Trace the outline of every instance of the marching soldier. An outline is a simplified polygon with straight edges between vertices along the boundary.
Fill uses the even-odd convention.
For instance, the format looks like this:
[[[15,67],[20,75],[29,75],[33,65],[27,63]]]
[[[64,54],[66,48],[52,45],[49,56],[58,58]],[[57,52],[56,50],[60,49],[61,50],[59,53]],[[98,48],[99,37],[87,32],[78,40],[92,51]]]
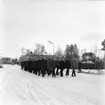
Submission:
[[[82,67],[81,61],[78,61],[78,73],[81,73],[81,65]]]
[[[66,76],[70,75],[69,74],[70,62],[70,60],[68,58],[66,61],[66,65],[67,69],[66,72]]]
[[[73,77],[76,76],[75,68],[76,64],[76,60],[74,59],[72,62],[72,72],[71,76]]]

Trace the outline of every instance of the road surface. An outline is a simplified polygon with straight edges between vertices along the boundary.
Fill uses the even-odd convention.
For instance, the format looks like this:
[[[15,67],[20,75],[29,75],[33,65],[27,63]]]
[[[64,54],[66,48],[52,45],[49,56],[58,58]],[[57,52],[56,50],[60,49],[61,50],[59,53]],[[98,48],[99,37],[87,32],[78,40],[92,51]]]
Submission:
[[[4,65],[4,68],[0,68],[0,105],[105,105],[105,75],[97,75],[80,73],[75,77],[68,76],[61,77],[57,77],[55,78],[50,76],[50,77],[47,76],[43,78],[43,77],[32,74],[21,70],[19,66],[15,65],[14,66],[8,65]]]

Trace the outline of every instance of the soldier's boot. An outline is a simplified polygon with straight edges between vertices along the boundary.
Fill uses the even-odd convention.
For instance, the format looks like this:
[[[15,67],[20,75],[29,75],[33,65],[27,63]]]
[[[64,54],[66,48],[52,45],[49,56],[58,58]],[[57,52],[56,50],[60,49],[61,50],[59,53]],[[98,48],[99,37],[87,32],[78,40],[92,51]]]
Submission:
[[[63,77],[63,73],[62,72],[60,76]]]
[[[81,69],[78,69],[78,73],[81,73]]]
[[[63,77],[63,70],[61,70],[60,76]]]
[[[37,74],[37,73],[35,69],[34,70],[33,72],[36,76]]]
[[[73,70],[72,76],[76,76],[75,70]]]
[[[40,71],[38,71],[38,76],[40,76]]]
[[[48,69],[48,76],[50,76],[50,71]]]
[[[67,77],[69,74],[69,69],[67,69],[66,74]]]
[[[41,73],[43,78],[45,75],[44,70],[43,69]]]
[[[42,77],[45,77],[44,73],[42,73]]]
[[[74,76],[76,76],[76,72],[74,70]]]
[[[56,73],[57,77],[59,74],[58,70],[60,69],[57,69]]]
[[[52,72],[52,77],[55,77],[55,71]]]
[[[72,73],[71,75],[73,78],[74,74],[74,71],[72,69]]]
[[[54,69],[54,77],[56,77],[56,74]]]
[[[73,77],[72,73],[71,76]]]

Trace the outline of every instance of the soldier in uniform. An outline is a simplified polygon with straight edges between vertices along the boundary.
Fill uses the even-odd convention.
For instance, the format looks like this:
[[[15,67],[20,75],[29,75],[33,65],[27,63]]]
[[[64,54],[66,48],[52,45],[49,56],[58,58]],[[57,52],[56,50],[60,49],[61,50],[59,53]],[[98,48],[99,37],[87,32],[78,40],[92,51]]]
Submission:
[[[81,67],[82,65],[80,59],[78,62],[78,73],[81,73]]]
[[[76,76],[75,68],[76,66],[76,61],[77,60],[73,59],[72,64],[72,72],[71,76],[73,77]]]
[[[41,73],[44,78],[45,75],[46,66],[46,62],[45,58],[42,57],[41,62],[40,60],[41,66]]]
[[[101,63],[99,57],[97,57],[96,64],[96,69],[98,70],[98,74],[100,74]]]
[[[53,70],[52,73],[52,77],[55,77],[56,75],[55,70],[56,66],[56,62],[54,58],[52,60],[52,64],[53,68],[52,66]]]
[[[67,68],[66,72],[66,76],[70,75],[69,74],[70,65],[71,63],[69,59],[66,59],[66,68]]]
[[[52,72],[52,62],[51,58],[48,58],[47,61],[47,72],[48,76],[50,76]]]
[[[59,74],[59,70],[60,66],[59,68],[60,64],[60,60],[58,58],[56,61],[56,69],[57,67],[56,73],[57,77]]]
[[[63,71],[65,67],[65,62],[63,58],[61,58],[60,65],[60,70],[61,68],[60,72],[60,76],[63,77]]]

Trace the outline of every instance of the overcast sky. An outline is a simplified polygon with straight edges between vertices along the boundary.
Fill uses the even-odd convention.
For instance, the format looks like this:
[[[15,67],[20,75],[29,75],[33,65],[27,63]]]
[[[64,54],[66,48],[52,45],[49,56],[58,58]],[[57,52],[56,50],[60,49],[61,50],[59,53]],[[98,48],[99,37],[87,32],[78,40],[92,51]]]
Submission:
[[[53,42],[55,46],[55,51],[59,46],[64,50],[66,45],[68,44],[72,44],[76,43],[80,49],[84,49],[85,47],[89,52],[95,46],[97,45],[100,49],[101,47],[101,42],[105,37],[105,2],[103,1],[92,1],[82,0],[77,2],[76,0],[2,0],[2,2],[0,2],[0,47],[2,55],[2,56],[19,57],[21,54],[21,48],[23,47],[28,48],[32,50],[35,48],[36,43],[39,43],[44,44],[46,49],[48,53],[52,53],[52,45],[47,41],[49,40]]]

